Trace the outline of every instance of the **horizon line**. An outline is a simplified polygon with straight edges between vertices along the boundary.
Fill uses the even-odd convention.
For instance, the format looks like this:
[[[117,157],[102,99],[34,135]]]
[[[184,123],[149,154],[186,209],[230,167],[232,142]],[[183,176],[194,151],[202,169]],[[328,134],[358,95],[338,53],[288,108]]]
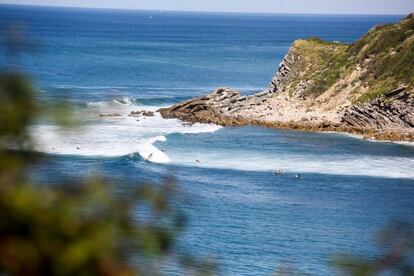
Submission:
[[[253,12],[231,11],[211,11],[189,10],[157,9],[150,9],[128,8],[97,7],[74,6],[62,5],[54,5],[32,4],[1,3],[0,2],[0,6],[32,7],[35,8],[46,8],[69,9],[91,10],[120,11],[133,11],[152,12],[156,12],[160,13],[165,12],[188,13],[202,13],[206,14],[210,13],[223,14],[263,15],[317,15],[358,16],[404,16],[412,12],[409,12],[405,14],[393,13],[388,14],[376,13],[369,14],[363,13],[317,13],[283,12]]]

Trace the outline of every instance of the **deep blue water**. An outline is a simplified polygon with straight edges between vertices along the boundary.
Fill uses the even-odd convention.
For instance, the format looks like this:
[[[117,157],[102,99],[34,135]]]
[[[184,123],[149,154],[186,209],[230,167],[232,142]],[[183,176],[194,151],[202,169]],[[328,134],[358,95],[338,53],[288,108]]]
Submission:
[[[147,11],[116,11],[0,6],[0,28],[3,35],[6,26],[16,22],[25,26],[30,39],[37,42],[36,52],[21,57],[21,66],[36,78],[42,100],[67,98],[87,111],[90,119],[84,133],[68,132],[60,137],[55,127],[44,124],[34,127],[32,135],[40,141],[39,150],[51,153],[52,162],[36,168],[37,177],[53,182],[63,177],[87,176],[98,172],[117,182],[120,191],[143,181],[159,182],[164,176],[172,173],[177,179],[185,199],[181,204],[188,218],[187,230],[179,237],[179,248],[199,255],[215,257],[219,263],[219,273],[225,275],[268,275],[284,264],[313,275],[330,275],[335,272],[328,262],[337,253],[345,252],[373,257],[378,253],[373,235],[392,219],[414,222],[414,147],[390,143],[373,143],[342,135],[267,129],[257,127],[221,128],[203,125],[188,127],[175,120],[164,120],[158,117],[137,121],[130,118],[98,119],[98,113],[114,111],[127,113],[131,110],[156,108],[211,91],[216,87],[229,86],[241,89],[243,93],[251,93],[265,88],[293,40],[314,36],[351,43],[376,24],[398,21],[399,16],[342,16],[214,14]],[[153,163],[143,161],[147,154],[155,152]],[[286,172],[283,176],[275,176],[272,172],[280,169]],[[1,64],[5,64],[7,60],[2,49]]]

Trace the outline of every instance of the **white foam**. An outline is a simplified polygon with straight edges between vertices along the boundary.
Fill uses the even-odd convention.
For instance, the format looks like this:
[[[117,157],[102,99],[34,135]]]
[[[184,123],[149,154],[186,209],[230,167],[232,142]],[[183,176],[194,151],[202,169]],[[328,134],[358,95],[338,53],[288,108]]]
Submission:
[[[167,163],[171,162],[171,161],[167,154],[166,154],[157,148],[153,145],[155,142],[160,141],[165,142],[167,137],[163,136],[157,136],[149,139],[139,144],[138,152],[143,159],[150,162],[159,163]]]
[[[114,100],[113,102],[123,105],[131,105],[133,104],[133,100],[132,99],[128,97],[123,97],[125,98]]]
[[[105,101],[93,102],[87,103],[87,107],[92,108],[120,108],[120,106],[124,106],[125,107],[130,106],[130,107],[134,104],[134,100],[128,97],[123,97],[123,98],[110,101]]]
[[[316,155],[287,153],[281,154],[245,149],[197,150],[187,153],[180,149],[178,150],[169,150],[169,156],[174,164],[175,163],[186,166],[198,166],[208,168],[229,169],[249,171],[265,171],[274,172],[280,170],[286,173],[312,173],[338,175],[349,175],[368,176],[390,178],[395,178],[414,179],[414,159],[407,157],[383,156],[374,156],[366,155],[362,156],[346,154],[340,155],[314,156]]]
[[[42,152],[57,154],[89,156],[102,156],[109,157],[122,156],[138,152],[145,160],[153,152],[153,156],[147,161],[156,162],[169,162],[168,156],[152,144],[158,141],[164,141],[166,135],[174,133],[198,133],[215,131],[221,128],[220,126],[205,124],[195,124],[191,126],[183,124],[180,120],[172,119],[164,120],[157,111],[153,117],[129,117],[128,115],[131,111],[142,110],[155,111],[161,107],[157,106],[141,106],[133,104],[133,101],[128,98],[125,98],[120,101],[113,101],[93,103],[89,104],[85,116],[87,123],[81,127],[69,129],[67,128],[63,129],[53,125],[36,125],[31,128],[31,133],[35,142],[35,149]],[[110,114],[116,113],[122,116],[104,117],[99,117],[99,114]]]
[[[397,142],[392,142],[394,143],[405,146],[414,147],[414,142],[404,141],[399,141]]]
[[[31,133],[35,140],[38,151],[56,154],[112,157],[123,156],[138,152],[142,158],[151,162],[162,163],[170,163],[188,166],[199,166],[209,168],[229,169],[255,171],[272,171],[281,170],[287,173],[314,173],[344,175],[374,176],[378,177],[414,179],[414,158],[393,156],[345,154],[310,155],[305,153],[276,153],[249,148],[220,148],[220,143],[213,147],[188,149],[184,146],[169,149],[167,153],[153,145],[158,142],[166,142],[166,135],[175,133],[190,134],[213,132],[219,130],[221,126],[210,124],[199,124],[187,125],[176,119],[163,119],[157,111],[153,117],[128,117],[129,112],[133,110],[157,110],[159,106],[139,106],[129,99],[123,99],[122,103],[113,101],[103,102],[89,106],[87,115],[88,123],[81,128],[71,129],[64,129],[51,125],[41,125],[33,126]],[[99,117],[99,113],[120,113],[121,117]]]
[[[331,131],[318,131],[318,133],[332,133],[349,137],[361,140],[378,143],[390,143],[402,145],[407,146],[414,147],[414,142],[406,141],[400,141],[384,140],[368,139],[364,139],[364,135],[358,134],[354,134],[345,132]]]

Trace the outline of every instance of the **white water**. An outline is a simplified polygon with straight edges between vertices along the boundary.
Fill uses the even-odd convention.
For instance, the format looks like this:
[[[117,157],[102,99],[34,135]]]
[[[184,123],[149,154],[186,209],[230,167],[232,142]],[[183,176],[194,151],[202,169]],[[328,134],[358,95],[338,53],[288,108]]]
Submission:
[[[139,147],[138,152],[142,158],[143,157],[146,161],[148,161],[156,163],[168,163],[171,161],[167,154],[155,147],[153,144],[158,141],[165,142],[167,137],[163,136],[157,136],[152,138],[151,138],[141,143]]]
[[[136,104],[128,98],[118,100],[90,103],[85,118],[88,123],[80,128],[72,129],[64,129],[51,125],[39,125],[32,128],[32,134],[36,142],[36,150],[44,152],[58,154],[88,156],[117,157],[137,153],[145,160],[156,163],[170,163],[188,166],[197,166],[209,168],[218,168],[257,171],[274,171],[281,170],[287,173],[312,173],[371,176],[394,178],[405,178],[414,179],[414,158],[390,156],[358,155],[351,153],[327,155],[312,155],[289,152],[275,153],[270,150],[255,150],[245,146],[234,149],[227,149],[223,140],[216,146],[204,148],[188,145],[184,145],[168,148],[168,152],[155,146],[154,143],[167,141],[167,134],[180,133],[184,134],[193,133],[214,132],[222,127],[208,124],[201,124],[187,125],[176,119],[163,120],[158,112],[152,117],[128,117],[129,113],[134,110],[145,110],[156,111],[160,106],[141,106]],[[119,113],[121,117],[99,117],[99,114],[110,114]]]
[[[164,120],[158,112],[152,117],[129,117],[128,114],[132,111],[141,110],[154,111],[161,107],[157,106],[141,106],[133,104],[132,100],[125,98],[124,99],[105,102],[97,102],[88,104],[88,109],[84,116],[88,123],[77,128],[69,129],[67,128],[63,129],[53,125],[41,125],[33,126],[31,133],[35,141],[36,150],[48,153],[70,155],[111,157],[122,156],[137,152],[145,159],[152,162],[161,163],[166,163],[171,161],[168,155],[157,148],[153,144],[158,141],[166,141],[165,135],[173,133],[193,133],[212,132],[221,128],[220,126],[207,124],[201,124],[187,125],[178,120],[174,119]],[[113,114],[114,112],[122,116],[110,117],[99,117],[100,114]]]
[[[321,156],[301,154],[276,154],[243,150],[237,151],[233,150],[207,151],[199,151],[187,154],[182,151],[169,150],[169,156],[174,163],[186,166],[196,166],[208,168],[222,168],[238,170],[255,171],[264,171],[275,172],[280,170],[286,173],[314,173],[338,175],[353,175],[392,178],[414,179],[414,158],[402,157],[372,156],[343,155]]]

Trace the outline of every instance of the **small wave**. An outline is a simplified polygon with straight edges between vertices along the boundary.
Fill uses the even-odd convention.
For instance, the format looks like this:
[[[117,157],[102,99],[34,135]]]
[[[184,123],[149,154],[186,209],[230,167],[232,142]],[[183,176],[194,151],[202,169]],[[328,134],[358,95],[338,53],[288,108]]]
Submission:
[[[90,102],[86,104],[88,108],[112,108],[123,107],[132,106],[136,104],[136,100],[128,97],[124,97],[122,98],[106,101]]]
[[[135,99],[135,103],[139,105],[149,106],[172,105],[182,101],[187,100],[194,96],[163,96],[161,97],[153,97],[139,98]]]
[[[92,102],[86,103],[87,107],[103,107],[109,104],[107,103],[109,102],[105,102],[101,101],[99,102]]]
[[[155,137],[149,138],[149,139],[141,143],[138,147],[138,152],[139,154],[144,160],[155,163],[167,163],[171,162],[171,161],[167,154],[160,150],[156,147],[155,148],[154,143],[159,141],[161,142],[165,142],[167,137],[163,136],[157,136]]]
[[[144,107],[148,106],[149,107],[153,107],[155,106],[160,107],[177,102],[188,98],[166,98],[162,97],[152,98],[136,99],[128,97],[124,97],[122,98],[106,101],[90,102],[85,105],[90,108],[97,108],[95,107],[103,108],[108,107],[106,108],[126,107],[137,106]]]
[[[117,86],[86,86],[68,85],[56,85],[55,87],[59,89],[72,89],[91,90],[96,90],[113,89],[117,89],[121,90],[128,89],[131,87]]]
[[[114,104],[121,106],[130,106],[134,105],[141,106],[159,106],[159,107],[172,105],[178,102],[186,100],[194,96],[152,96],[154,97],[148,96],[150,97],[142,97],[136,98],[126,97],[105,101],[91,102],[87,103],[87,107],[97,107],[114,106]]]
[[[400,141],[396,142],[393,142],[393,143],[401,145],[410,147],[414,147],[414,142],[404,141]]]
[[[174,96],[176,97],[158,97],[138,98],[134,98],[126,97],[105,101],[89,102],[85,104],[89,108],[98,108],[103,109],[107,108],[111,110],[119,108],[123,109],[126,108],[139,107],[139,108],[153,111],[163,107],[167,107],[179,102],[180,102],[188,99],[192,97]]]
[[[134,104],[135,100],[127,97],[123,97],[125,98],[113,100],[114,103],[117,103],[123,105],[130,105]]]

